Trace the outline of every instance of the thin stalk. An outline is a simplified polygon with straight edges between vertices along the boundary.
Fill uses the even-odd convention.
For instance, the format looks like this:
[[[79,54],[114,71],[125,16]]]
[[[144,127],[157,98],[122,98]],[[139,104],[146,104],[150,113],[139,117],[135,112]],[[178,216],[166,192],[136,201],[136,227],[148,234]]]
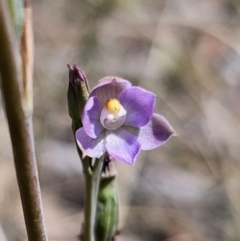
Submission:
[[[41,197],[36,161],[33,136],[32,123],[32,119],[25,114],[22,104],[22,96],[21,98],[18,70],[16,62],[16,50],[13,36],[14,36],[5,0],[0,0],[0,54],[0,70],[2,82],[2,90],[8,124],[9,128],[13,151],[16,172],[24,214],[28,237],[29,241],[47,241],[46,231],[43,216]]]
[[[104,155],[99,159],[96,159],[92,172],[92,174],[85,173],[85,195],[84,216],[84,241],[93,241],[94,223],[95,225],[96,208],[97,198],[101,173],[103,165]]]
[[[81,238],[79,239],[86,241],[93,241],[93,236],[95,221],[96,212],[97,198],[102,169],[103,165],[104,155],[99,159],[96,159],[93,168],[91,168],[91,164],[93,160],[89,157],[87,156],[83,159],[83,154],[77,144],[76,137],[75,140],[78,153],[78,154],[82,163],[84,176],[85,176],[85,190],[84,219],[83,234],[82,232],[80,236]],[[76,132],[82,125],[80,122],[72,120],[72,128],[74,137]]]

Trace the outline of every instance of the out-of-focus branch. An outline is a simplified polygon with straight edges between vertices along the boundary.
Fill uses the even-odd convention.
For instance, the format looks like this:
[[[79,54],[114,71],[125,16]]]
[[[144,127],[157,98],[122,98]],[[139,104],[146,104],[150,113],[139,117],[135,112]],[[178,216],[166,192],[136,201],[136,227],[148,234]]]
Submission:
[[[20,87],[19,75],[16,60],[17,51],[14,40],[14,36],[10,22],[6,1],[0,0],[0,54],[0,70],[2,82],[2,90],[11,139],[12,143],[16,172],[21,197],[28,237],[29,241],[46,241],[47,239],[43,216],[41,199],[39,183],[36,162],[32,129],[32,124],[31,117],[27,116],[23,108]]]

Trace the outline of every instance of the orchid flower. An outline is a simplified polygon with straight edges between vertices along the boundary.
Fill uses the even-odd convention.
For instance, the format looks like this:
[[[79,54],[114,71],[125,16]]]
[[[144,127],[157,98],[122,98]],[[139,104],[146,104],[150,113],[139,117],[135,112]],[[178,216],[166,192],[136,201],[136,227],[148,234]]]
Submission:
[[[134,164],[141,150],[150,150],[160,146],[166,142],[175,132],[167,120],[161,115],[154,112],[156,95],[155,94],[140,87],[134,86],[128,81],[118,77],[103,77],[92,90],[84,107],[81,118],[83,127],[77,130],[76,135],[76,139],[79,147],[85,155],[95,158],[100,158],[106,152],[116,160],[132,165]]]

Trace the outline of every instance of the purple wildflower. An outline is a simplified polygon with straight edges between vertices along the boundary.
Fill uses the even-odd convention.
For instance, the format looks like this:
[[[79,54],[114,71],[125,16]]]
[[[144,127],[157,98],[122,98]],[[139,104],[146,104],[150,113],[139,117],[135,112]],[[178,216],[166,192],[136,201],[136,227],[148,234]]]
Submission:
[[[82,115],[82,119],[83,127],[76,132],[77,143],[85,155],[95,158],[100,158],[106,152],[115,159],[122,162],[133,165],[135,162],[141,150],[150,150],[162,145],[175,133],[166,119],[162,116],[153,112],[155,105],[155,94],[140,87],[133,86],[129,81],[116,77],[105,77],[99,81],[90,93],[89,98],[86,103]]]

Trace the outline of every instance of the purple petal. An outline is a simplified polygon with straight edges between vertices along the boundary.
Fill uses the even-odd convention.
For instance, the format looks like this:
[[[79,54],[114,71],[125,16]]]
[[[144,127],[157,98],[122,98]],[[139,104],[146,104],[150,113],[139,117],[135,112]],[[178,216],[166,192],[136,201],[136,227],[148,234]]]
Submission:
[[[106,150],[105,151],[104,141],[105,133],[104,131],[95,139],[92,138],[87,135],[83,128],[79,128],[81,129],[78,129],[75,135],[76,135],[77,144],[82,151],[84,156],[87,156],[85,155],[95,158],[99,158],[104,154]]]
[[[112,98],[117,98],[120,92],[123,90],[132,86],[130,82],[122,78],[109,76],[110,77],[105,77],[100,80],[99,81],[97,85],[93,88],[90,94],[90,98],[92,96],[96,96],[103,102],[101,103],[106,103],[107,101],[108,100]]]
[[[122,91],[119,95],[119,100],[123,107],[126,109],[127,113],[124,125],[129,125],[138,127],[145,126],[150,120],[152,116],[154,107],[155,107],[155,100],[156,96],[155,94],[140,87],[132,87]]]
[[[107,132],[106,143],[105,142],[106,149],[110,156],[119,161],[132,165],[136,162],[136,159],[140,151],[140,145],[135,136],[124,129],[120,128],[115,131],[109,131]]]
[[[93,138],[96,138],[103,129],[103,127],[100,122],[100,117],[101,111],[103,107],[101,101],[96,97],[90,97],[87,101],[84,107],[84,109],[82,115],[82,121],[84,129],[87,134],[88,135]]]
[[[171,126],[167,120],[162,116],[156,113],[154,113],[150,122],[145,126],[140,128],[137,138],[141,145],[141,149],[144,150],[150,150],[160,146],[166,142],[172,135],[176,134]]]

